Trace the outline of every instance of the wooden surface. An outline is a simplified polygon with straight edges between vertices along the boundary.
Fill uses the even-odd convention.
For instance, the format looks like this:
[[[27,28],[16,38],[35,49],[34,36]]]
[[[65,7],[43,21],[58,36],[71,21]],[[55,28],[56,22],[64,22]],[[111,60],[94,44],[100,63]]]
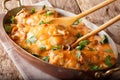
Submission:
[[[70,11],[74,13],[79,14],[79,13],[88,9],[94,6],[95,5],[99,4],[101,2],[105,0],[49,0],[50,3],[55,7],[61,8],[65,10]],[[7,53],[6,53],[0,43],[0,80],[2,79],[3,80],[7,79],[14,80],[21,80],[23,79],[21,75],[11,60],[8,56]],[[120,14],[120,0],[117,0],[116,2],[109,5],[104,8],[101,9],[95,12],[90,15],[87,16],[87,19],[99,26],[100,25],[104,23],[108,20],[117,15]],[[120,21],[118,22],[110,27],[111,28],[106,29],[106,31],[113,39],[116,43],[119,51],[120,53]],[[31,0],[33,1],[27,0],[23,0],[21,1],[25,4],[29,4],[34,3],[41,1],[42,0]],[[17,6],[14,4],[13,6],[12,2],[10,3],[8,3],[8,7],[9,5],[11,9],[11,5],[9,4],[12,4],[12,7]],[[1,0],[0,1],[0,12],[3,13],[1,7]],[[119,77],[118,75],[120,75],[118,71],[116,74],[113,74]],[[120,80],[120,78],[118,79],[115,80]]]

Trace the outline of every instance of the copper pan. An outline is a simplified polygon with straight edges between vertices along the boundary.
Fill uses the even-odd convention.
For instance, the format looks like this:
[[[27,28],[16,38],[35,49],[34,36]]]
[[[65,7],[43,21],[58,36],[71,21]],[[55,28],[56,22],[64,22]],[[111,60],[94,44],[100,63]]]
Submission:
[[[2,5],[4,10],[7,12],[4,17],[2,22],[2,26],[0,30],[0,39],[3,45],[3,46],[7,52],[12,52],[13,54],[17,53],[25,59],[31,64],[42,71],[51,75],[58,78],[67,80],[74,79],[85,80],[89,80],[102,79],[107,77],[112,74],[112,73],[117,71],[120,70],[120,66],[116,68],[115,67],[115,66],[117,62],[117,59],[116,62],[113,66],[106,69],[93,71],[87,71],[79,70],[69,69],[53,65],[50,64],[33,56],[29,53],[24,50],[20,47],[13,41],[10,38],[7,34],[4,29],[5,21],[11,17],[9,16],[15,15],[23,8],[25,8],[29,10],[30,10],[34,7],[35,9],[39,9],[43,7],[39,6],[21,6],[21,4],[20,0],[18,0],[19,2],[20,7],[15,8],[10,10],[7,9],[5,5],[6,2],[10,0],[3,0]],[[109,40],[111,46],[117,58],[118,58],[118,52],[116,46],[114,42],[110,37],[108,34],[103,31],[102,30],[99,34],[101,35],[106,34]],[[56,11],[63,15],[68,16],[72,16],[76,14],[74,14],[57,8],[54,8]],[[91,23],[84,19],[83,18],[83,22],[87,25],[92,29],[98,28],[97,27],[97,26]],[[50,9],[54,9],[49,7],[48,7]]]

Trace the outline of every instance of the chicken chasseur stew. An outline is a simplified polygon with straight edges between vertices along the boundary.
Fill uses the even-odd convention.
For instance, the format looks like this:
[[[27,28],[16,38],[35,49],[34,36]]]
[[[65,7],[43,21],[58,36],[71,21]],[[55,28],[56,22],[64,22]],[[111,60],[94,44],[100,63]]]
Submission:
[[[113,52],[112,48],[110,47],[109,42],[106,35],[104,35],[101,37],[98,35],[91,36],[91,37],[87,39],[82,41],[73,49],[69,49],[69,45],[76,41],[77,39],[86,34],[90,32],[92,30],[85,26],[85,24],[80,20],[76,21],[74,24],[69,27],[66,27],[59,24],[54,24],[50,23],[50,20],[54,18],[61,17],[55,10],[49,10],[44,8],[44,9],[37,10],[34,8],[30,9],[32,10],[23,9],[14,16],[11,16],[11,18],[7,20],[5,25],[4,27],[6,31],[12,40],[16,43],[21,47],[31,54],[51,64],[60,66],[66,68],[76,69],[81,70],[96,70],[103,69],[107,68],[111,66],[115,63],[116,59],[116,57]]]

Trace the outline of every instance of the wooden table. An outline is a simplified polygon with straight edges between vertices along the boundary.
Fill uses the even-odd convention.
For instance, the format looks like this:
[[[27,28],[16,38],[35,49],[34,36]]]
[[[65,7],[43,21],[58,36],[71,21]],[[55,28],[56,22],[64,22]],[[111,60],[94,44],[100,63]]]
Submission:
[[[77,14],[88,9],[101,2],[105,0],[47,0],[55,7],[61,8],[72,12]],[[12,79],[17,80],[15,79],[20,80],[22,80],[23,79],[21,75],[17,69],[14,65],[10,58],[8,57],[7,53],[6,53],[0,43],[0,80],[2,79],[3,80],[7,79],[14,80]],[[86,17],[89,20],[95,24],[99,26],[100,25],[104,23],[108,20],[116,15],[120,14],[120,0],[117,0],[116,2],[109,5],[104,8],[101,9],[97,11]],[[120,21],[118,22],[107,29],[105,30],[113,39],[115,41],[118,48],[120,54]],[[35,3],[40,1],[42,0],[22,0],[23,4],[28,4]],[[10,6],[10,8],[16,6],[15,4],[14,5],[12,3],[16,3],[14,2],[12,2],[7,4],[9,5],[7,6]],[[117,74],[113,74],[119,77],[118,79],[114,79],[115,80],[120,80],[120,76],[119,78],[120,72],[115,73]],[[0,0],[0,12],[3,13],[1,7],[1,1],[3,0]],[[113,77],[111,75],[111,80],[113,80]],[[12,4],[12,6],[10,5],[11,4]]]

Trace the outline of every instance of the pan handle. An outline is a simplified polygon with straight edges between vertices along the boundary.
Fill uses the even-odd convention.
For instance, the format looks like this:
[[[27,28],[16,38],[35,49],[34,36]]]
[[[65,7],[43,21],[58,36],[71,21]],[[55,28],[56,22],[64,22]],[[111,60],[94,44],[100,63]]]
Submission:
[[[108,70],[105,72],[100,71],[95,73],[95,78],[107,77],[108,76],[115,72],[120,70],[120,65],[119,67]]]
[[[3,0],[2,3],[2,7],[5,12],[9,11],[8,10],[5,4],[7,2],[11,0]],[[21,3],[21,1],[19,0],[15,0],[19,2],[18,5],[21,6],[22,6]]]

